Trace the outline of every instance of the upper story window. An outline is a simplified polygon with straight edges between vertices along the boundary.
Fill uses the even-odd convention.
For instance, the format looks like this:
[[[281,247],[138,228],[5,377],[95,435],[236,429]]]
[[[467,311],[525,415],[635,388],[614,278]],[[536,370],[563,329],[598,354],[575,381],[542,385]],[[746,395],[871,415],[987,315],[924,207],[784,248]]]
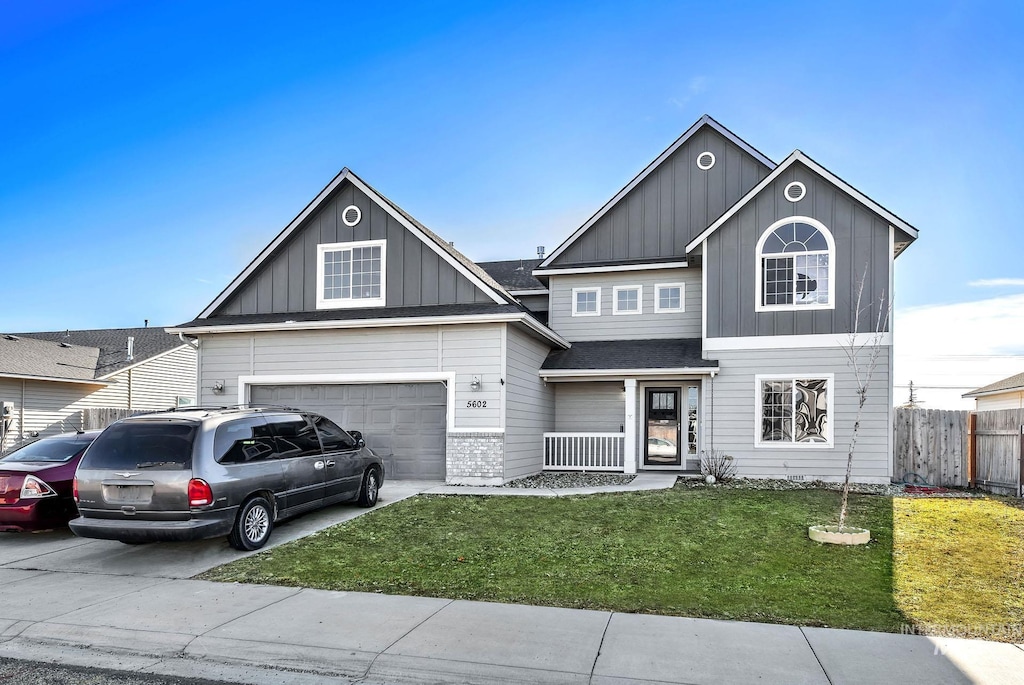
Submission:
[[[615,286],[613,289],[613,314],[617,315],[642,314],[642,286]]]
[[[784,310],[795,310],[809,308],[834,309],[834,241],[828,229],[818,221],[805,217],[792,217],[774,223],[762,235],[757,246],[757,260],[760,272],[757,280],[757,311]]]
[[[683,312],[685,307],[684,303],[685,283],[670,283],[668,284],[659,284],[655,286],[655,313]]]
[[[385,302],[385,284],[386,240],[375,240],[318,245],[317,282],[317,309],[356,307],[383,306]]]
[[[599,316],[600,312],[601,290],[600,286],[591,288],[572,288],[572,316],[576,317],[581,316]]]

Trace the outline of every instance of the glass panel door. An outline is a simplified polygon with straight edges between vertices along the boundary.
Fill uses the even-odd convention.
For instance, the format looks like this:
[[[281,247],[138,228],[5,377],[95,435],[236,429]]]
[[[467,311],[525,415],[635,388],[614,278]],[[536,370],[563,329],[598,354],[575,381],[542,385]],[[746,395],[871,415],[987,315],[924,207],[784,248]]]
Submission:
[[[646,394],[646,445],[644,453],[644,466],[681,466],[680,433],[680,391],[676,389],[649,388]]]
[[[700,461],[698,439],[698,408],[699,386],[692,385],[686,387],[687,410],[687,459],[686,468],[690,470],[700,470]]]

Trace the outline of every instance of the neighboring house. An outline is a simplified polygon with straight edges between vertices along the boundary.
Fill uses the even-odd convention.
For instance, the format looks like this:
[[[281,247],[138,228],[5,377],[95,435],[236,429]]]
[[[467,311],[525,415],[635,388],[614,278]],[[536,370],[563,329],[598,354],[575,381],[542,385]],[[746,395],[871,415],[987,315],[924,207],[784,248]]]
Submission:
[[[796,150],[778,165],[705,115],[546,258],[475,264],[345,168],[196,319],[169,330],[199,338],[199,402],[268,402],[310,408],[364,432],[370,445],[384,455],[390,476],[442,478],[454,483],[496,483],[548,469],[696,471],[702,450],[718,449],[734,456],[740,476],[841,479],[856,408],[856,385],[842,345],[872,340],[875,324],[890,306],[895,258],[917,237],[917,230]],[[856,481],[888,482],[892,471],[892,336],[884,315],[881,362],[868,393],[853,473]],[[855,291],[863,278],[865,297],[858,329],[853,332]]]
[[[1024,409],[1024,373],[1020,373],[965,393],[962,397],[967,399],[974,398],[976,411],[984,411],[1010,409]]]
[[[95,408],[142,410],[166,409],[180,404],[193,403],[196,395],[197,351],[192,343],[158,328],[130,328],[32,333],[0,334],[0,405],[3,415],[0,419],[0,447],[7,448],[24,438],[54,434],[82,428],[85,421],[83,410]]]

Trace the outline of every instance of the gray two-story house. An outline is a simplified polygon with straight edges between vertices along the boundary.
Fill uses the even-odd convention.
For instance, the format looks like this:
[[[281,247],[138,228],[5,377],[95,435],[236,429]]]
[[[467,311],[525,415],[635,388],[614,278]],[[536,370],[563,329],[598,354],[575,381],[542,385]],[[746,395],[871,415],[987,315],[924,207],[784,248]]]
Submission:
[[[778,164],[705,115],[546,257],[475,264],[346,168],[194,320],[170,330],[199,338],[199,397],[202,404],[271,403],[311,408],[363,433],[385,460],[391,478],[443,478],[452,483],[493,484],[548,469],[696,471],[703,451],[714,449],[731,454],[741,476],[840,480],[856,412],[857,386],[847,354],[850,345],[882,345],[861,424],[854,478],[864,482],[887,482],[891,476],[892,338],[887,312],[891,306],[894,260],[916,237],[917,230],[797,150]]]

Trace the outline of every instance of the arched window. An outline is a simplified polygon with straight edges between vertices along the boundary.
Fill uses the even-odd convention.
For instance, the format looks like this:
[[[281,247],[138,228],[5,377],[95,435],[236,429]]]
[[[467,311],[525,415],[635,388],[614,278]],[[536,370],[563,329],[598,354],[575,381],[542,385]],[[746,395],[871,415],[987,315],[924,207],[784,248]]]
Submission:
[[[774,223],[762,235],[757,246],[759,273],[757,280],[757,311],[782,309],[834,308],[834,266],[833,261],[834,241],[828,229],[818,221],[805,217],[792,217]]]

